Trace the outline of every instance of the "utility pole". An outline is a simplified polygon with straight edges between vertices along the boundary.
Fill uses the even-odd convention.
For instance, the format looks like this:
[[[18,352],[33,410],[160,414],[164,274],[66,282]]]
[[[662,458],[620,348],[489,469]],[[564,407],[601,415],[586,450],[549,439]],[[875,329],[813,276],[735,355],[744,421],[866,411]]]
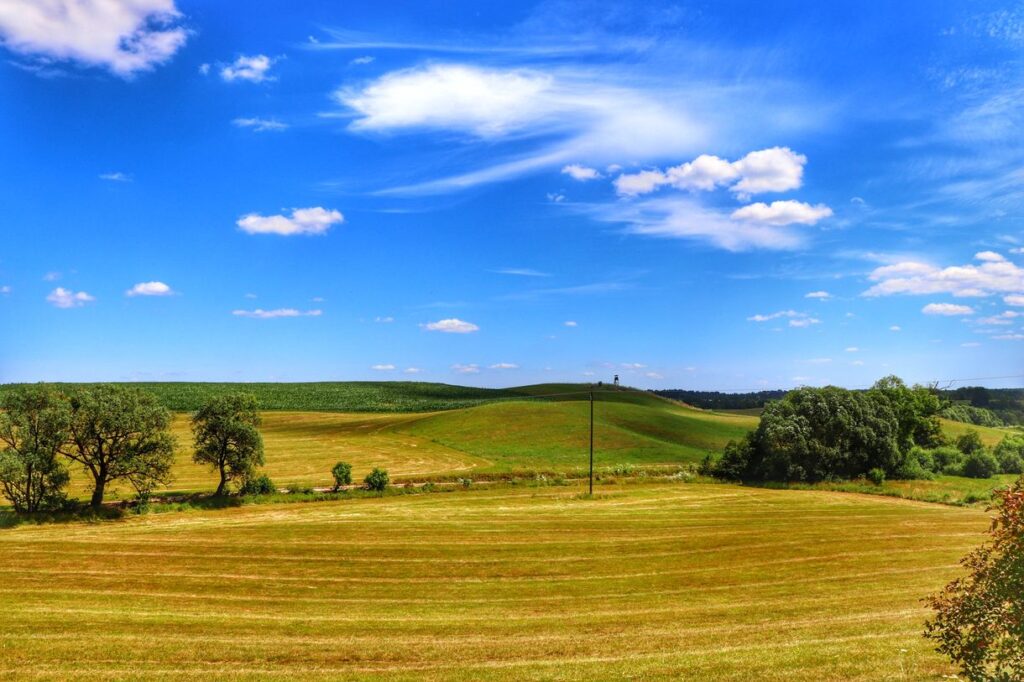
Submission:
[[[592,496],[593,492],[593,474],[594,452],[594,394],[592,390],[589,395],[590,405],[590,426],[589,449],[589,495]]]

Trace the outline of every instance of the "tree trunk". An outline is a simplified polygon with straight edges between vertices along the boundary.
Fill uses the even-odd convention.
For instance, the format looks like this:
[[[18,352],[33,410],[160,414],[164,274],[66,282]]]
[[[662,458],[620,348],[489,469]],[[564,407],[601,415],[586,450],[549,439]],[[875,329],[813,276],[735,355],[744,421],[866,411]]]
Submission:
[[[223,494],[227,481],[227,479],[224,465],[220,464],[219,468],[220,474],[220,479],[219,484],[215,492],[215,496],[220,496]]]
[[[103,502],[105,485],[106,481],[105,477],[97,478],[91,500],[91,505],[93,508],[97,508],[101,506]]]

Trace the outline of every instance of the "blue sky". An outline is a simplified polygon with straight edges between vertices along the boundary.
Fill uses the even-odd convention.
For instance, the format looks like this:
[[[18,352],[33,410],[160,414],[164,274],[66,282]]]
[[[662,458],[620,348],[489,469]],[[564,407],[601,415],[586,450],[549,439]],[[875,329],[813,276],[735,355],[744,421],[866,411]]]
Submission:
[[[621,378],[633,386],[744,390],[827,383],[859,387],[892,372],[912,381],[1024,375],[1024,4],[979,2],[744,2],[340,3],[10,0],[0,8],[0,380],[321,380],[412,379],[483,385]],[[969,383],[1021,385],[1012,379]]]

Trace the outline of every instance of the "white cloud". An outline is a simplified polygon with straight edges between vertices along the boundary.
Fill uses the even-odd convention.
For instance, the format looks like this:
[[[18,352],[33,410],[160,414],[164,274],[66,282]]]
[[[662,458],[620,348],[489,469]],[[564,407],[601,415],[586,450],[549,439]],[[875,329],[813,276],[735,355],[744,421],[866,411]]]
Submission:
[[[130,175],[117,171],[119,172],[112,172],[100,174],[98,177],[101,179],[114,182],[131,182],[132,180]]]
[[[828,364],[833,362],[832,358],[826,357],[821,357],[817,358],[813,358],[806,361],[809,364]]]
[[[408,367],[404,370],[404,373],[409,374],[416,374],[421,373],[425,370],[417,367]]]
[[[662,171],[657,169],[640,171],[634,174],[622,174],[613,181],[619,195],[630,196],[649,193],[663,186],[671,186],[677,189],[695,191],[710,191],[718,187],[731,185],[731,190],[741,196],[770,192],[780,192],[799,188],[802,183],[803,167],[807,160],[806,156],[796,153],[785,147],[776,147],[748,153],[740,160],[733,162],[711,155],[702,155],[691,161]]]
[[[205,76],[208,75],[211,69],[211,65],[208,63],[203,63],[198,67],[198,71],[200,74]]]
[[[516,364],[512,363],[507,363],[503,362],[490,365],[488,369],[507,370],[513,369],[517,369],[520,367]]]
[[[742,207],[734,211],[730,216],[735,220],[749,221],[776,226],[783,226],[791,224],[813,225],[825,218],[832,216],[833,212],[829,207],[821,204],[815,206],[802,202],[791,200],[785,200],[768,203],[758,202]]]
[[[922,309],[922,313],[929,315],[954,316],[966,316],[974,314],[974,309],[968,306],[955,304],[943,303],[931,303],[926,305]]]
[[[376,364],[371,367],[372,370],[379,371],[394,371],[396,368],[396,366],[392,364]]]
[[[902,330],[902,328],[898,325],[893,325],[889,327],[889,331],[898,332]]]
[[[596,169],[576,164],[563,166],[561,173],[569,176],[578,181],[587,181],[601,178],[601,175]]]
[[[1018,333],[1007,333],[993,336],[992,338],[1000,340],[1024,340],[1024,334]]]
[[[435,331],[447,333],[455,333],[462,334],[477,332],[480,328],[475,324],[455,318],[450,318],[424,324],[423,327],[429,331]]]
[[[55,307],[65,309],[70,308],[81,307],[88,303],[95,301],[94,297],[84,291],[76,292],[60,287],[56,287],[45,299]]]
[[[43,281],[51,282],[59,280],[62,276],[60,272],[52,271],[44,274]]]
[[[565,195],[561,193],[556,192],[554,193],[547,193],[546,198],[550,201],[554,203],[561,203],[565,201]]]
[[[1001,262],[1006,260],[1006,258],[1000,254],[992,251],[983,251],[975,254],[975,259],[985,262]]]
[[[288,128],[288,124],[283,123],[274,119],[267,119],[255,117],[249,118],[237,118],[232,121],[233,125],[240,128],[249,128],[256,132],[275,131],[282,131]]]
[[[126,295],[131,297],[138,296],[167,296],[175,293],[167,284],[157,281],[136,283],[133,287],[125,292]]]
[[[805,294],[805,298],[812,299],[826,300],[832,297],[830,293],[826,291],[821,290],[819,291],[815,291]]]
[[[621,363],[621,367],[625,369],[633,369],[633,370],[646,368],[647,365],[640,363]]]
[[[972,348],[981,346],[982,345],[978,342],[965,342],[960,344],[961,347],[968,348]]]
[[[652,371],[648,372],[647,371],[644,375],[645,377],[658,380],[659,379],[663,379],[664,377],[660,374],[656,372]]]
[[[0,36],[5,47],[15,52],[50,62],[55,61],[68,61],[105,68],[122,77],[128,77],[167,61],[187,41],[188,31],[180,26],[181,16],[172,0],[130,0],[126,1],[66,0],[6,0],[0,3]]]
[[[1008,295],[1003,298],[1004,303],[1011,306],[1024,306],[1024,295]]]
[[[480,367],[476,364],[462,364],[456,363],[451,366],[452,371],[461,374],[476,374],[480,372]]]
[[[819,319],[811,317],[790,319],[788,323],[790,327],[799,328],[803,328],[822,323]]]
[[[349,61],[349,65],[357,66],[360,65],[366,65],[371,63],[375,61],[375,57],[371,56],[363,56],[354,58]]]
[[[993,326],[1006,326],[1011,325],[1016,318],[1024,316],[1024,313],[1020,313],[1015,311],[1005,311],[998,315],[982,318],[975,321],[975,324]]]
[[[0,286],[0,294],[7,295],[11,293],[12,291],[12,287],[8,285],[2,285],[4,286]]]
[[[326,233],[332,225],[344,223],[344,216],[338,210],[328,210],[321,207],[313,207],[301,209],[293,209],[289,218],[281,214],[265,216],[255,213],[248,214],[238,219],[236,223],[241,230],[249,234],[274,234],[287,236],[296,235],[321,235]]]
[[[274,79],[269,74],[270,69],[276,60],[261,54],[253,56],[239,56],[233,63],[223,66],[220,71],[221,79],[230,82],[241,80],[256,83]]]
[[[859,352],[860,348],[853,346],[844,349],[846,353],[847,352],[850,353],[854,353]]]
[[[380,323],[384,324],[393,323],[395,319],[391,316],[379,316],[374,319],[375,323]]]
[[[322,315],[322,311],[318,309],[302,311],[292,308],[284,308],[268,310],[258,308],[251,310],[245,310],[237,309],[232,311],[232,315],[242,317],[261,319],[287,318],[302,317],[306,316],[317,317]]]
[[[573,327],[578,327],[578,323],[576,321],[572,320],[568,320],[564,322],[564,326],[575,328]]]
[[[595,214],[597,218],[606,222],[627,223],[626,231],[631,234],[665,238],[696,239],[730,251],[742,251],[756,248],[775,250],[798,248],[804,241],[803,235],[791,228],[757,222],[735,220],[724,214],[702,206],[691,198],[676,196],[648,199],[643,201],[611,204],[599,208]]]
[[[707,140],[707,126],[695,123],[688,110],[696,105],[692,98],[684,97],[678,83],[661,87],[640,86],[622,77],[622,85],[613,82],[609,71],[517,69],[484,68],[470,64],[436,64],[389,72],[360,88],[345,87],[335,92],[335,99],[356,116],[349,126],[352,131],[381,132],[440,130],[478,140],[533,139],[537,144],[527,154],[500,161],[488,167],[392,191],[406,193],[425,193],[457,190],[548,168],[560,168],[581,158],[604,162],[617,158],[661,158],[667,153],[687,153]]]
[[[850,365],[855,366],[864,366],[865,362],[862,360],[854,360],[849,363]]]
[[[917,295],[947,293],[957,297],[983,297],[998,293],[1024,293],[1024,269],[1004,259],[992,260],[987,251],[976,255],[982,265],[972,264],[940,268],[924,263],[912,261],[903,262],[877,268],[868,277],[877,283],[864,292],[864,296],[884,296],[898,294]]]
[[[768,314],[756,314],[747,318],[748,321],[759,322],[765,322],[780,318],[806,318],[810,316],[808,314],[789,309]]]

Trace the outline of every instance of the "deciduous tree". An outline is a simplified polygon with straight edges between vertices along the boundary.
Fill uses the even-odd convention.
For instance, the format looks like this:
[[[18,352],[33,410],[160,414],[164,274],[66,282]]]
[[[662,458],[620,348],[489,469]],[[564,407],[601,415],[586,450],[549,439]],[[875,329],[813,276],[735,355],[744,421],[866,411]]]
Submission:
[[[100,385],[77,390],[71,396],[70,439],[61,452],[72,460],[80,463],[93,480],[92,507],[102,505],[108,483],[119,480],[127,480],[139,494],[149,493],[157,485],[169,483],[173,459],[174,439],[169,430],[171,415],[152,394],[135,388],[115,385]]]
[[[63,490],[69,479],[67,470],[57,458],[57,454],[68,436],[70,423],[70,408],[65,398],[52,389],[42,386],[17,388],[5,394],[0,405],[0,487],[17,512],[33,512],[60,507],[66,499]]]
[[[257,467],[264,465],[264,449],[259,427],[261,422],[256,397],[250,394],[238,393],[213,398],[197,411],[192,418],[195,451],[194,462],[212,466],[219,474],[220,479],[215,495],[222,495],[229,481],[251,478]]]
[[[928,600],[937,613],[926,625],[925,636],[936,642],[938,651],[950,657],[969,680],[1010,682],[1024,679],[1024,480],[1020,480],[1011,487],[996,491],[995,517],[990,528],[991,542],[977,549],[961,561],[969,575],[950,582],[943,591]]]

